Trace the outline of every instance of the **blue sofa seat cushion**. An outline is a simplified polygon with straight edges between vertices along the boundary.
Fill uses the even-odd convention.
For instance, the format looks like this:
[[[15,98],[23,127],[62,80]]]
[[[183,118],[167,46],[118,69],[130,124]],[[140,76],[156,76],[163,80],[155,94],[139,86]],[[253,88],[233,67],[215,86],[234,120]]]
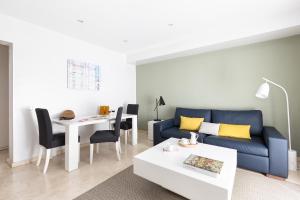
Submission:
[[[205,123],[206,122],[210,122],[211,120],[211,110],[207,109],[197,109],[181,108],[177,107],[175,113],[174,124],[175,126],[179,126],[180,124],[180,116],[193,117],[200,118],[204,118]]]
[[[263,124],[262,112],[259,110],[245,110],[241,111],[227,110],[212,110],[212,122],[215,123],[237,124],[246,125],[251,125],[250,131],[251,135],[257,135],[262,136]]]
[[[186,138],[190,139],[191,133],[190,135],[190,131],[186,130],[182,130],[177,127],[174,127],[166,129],[161,132],[161,136],[164,138],[172,138],[170,137],[177,138]],[[203,142],[203,138],[205,137],[205,134],[201,133],[199,133],[198,141],[201,142]]]
[[[262,137],[257,136],[253,136],[252,135],[251,140],[245,139],[241,139],[225,137],[217,136],[208,136],[204,138],[204,143],[219,146],[235,149],[240,153],[250,154],[252,155],[268,157],[269,154],[268,149],[265,144],[262,138]]]

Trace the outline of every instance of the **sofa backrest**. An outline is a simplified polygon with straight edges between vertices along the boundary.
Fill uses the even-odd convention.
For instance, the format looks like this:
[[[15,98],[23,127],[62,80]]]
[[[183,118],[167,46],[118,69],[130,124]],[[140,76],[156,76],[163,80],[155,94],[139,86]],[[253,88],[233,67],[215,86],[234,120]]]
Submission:
[[[215,123],[239,124],[244,125],[251,125],[250,132],[251,135],[261,135],[263,128],[263,123],[262,112],[259,110],[242,110],[238,111],[230,110],[212,110],[212,122]]]
[[[205,122],[210,122],[211,120],[211,110],[209,109],[197,109],[183,108],[177,107],[176,109],[174,123],[175,126],[179,126],[180,124],[180,116],[193,117],[205,118],[204,119]]]

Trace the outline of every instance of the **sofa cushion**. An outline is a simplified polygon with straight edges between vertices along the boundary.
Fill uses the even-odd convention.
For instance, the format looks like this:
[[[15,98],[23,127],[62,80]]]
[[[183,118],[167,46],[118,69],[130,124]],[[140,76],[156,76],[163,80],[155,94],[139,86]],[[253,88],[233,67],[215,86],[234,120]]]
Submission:
[[[202,123],[199,130],[200,133],[210,134],[211,135],[216,135],[216,137],[219,133],[220,124],[217,123],[203,122]]]
[[[201,125],[201,124],[204,120],[204,118],[194,118],[182,116],[180,116],[180,127],[178,127],[182,130],[199,131],[199,129]]]
[[[220,124],[219,133],[218,135],[221,136],[237,138],[250,139],[251,139],[250,134],[250,130],[251,126],[249,125],[244,125],[226,124]]]
[[[161,132],[161,137],[166,138],[172,138],[170,137],[177,138],[186,138],[190,139],[191,133],[190,135],[190,131],[185,130],[181,130],[177,127],[174,127],[166,129]],[[196,132],[199,134],[198,140],[199,142],[203,142],[203,138],[205,137],[205,134]]]
[[[254,135],[260,135],[262,134],[263,126],[262,112],[259,110],[232,111],[228,110],[212,110],[212,122],[215,123],[236,124],[245,125],[249,125],[251,126],[250,130],[251,136]]]
[[[268,149],[264,143],[262,137],[258,136],[253,136],[251,140],[245,139],[230,138],[226,137],[216,136],[208,136],[204,138],[204,143],[219,146],[235,149],[240,153],[250,154],[252,155],[263,156],[268,157]]]
[[[179,126],[180,124],[180,116],[191,117],[200,118],[204,118],[205,123],[206,122],[210,122],[211,120],[211,110],[205,109],[197,109],[181,108],[177,107],[176,109],[174,123],[175,126]]]

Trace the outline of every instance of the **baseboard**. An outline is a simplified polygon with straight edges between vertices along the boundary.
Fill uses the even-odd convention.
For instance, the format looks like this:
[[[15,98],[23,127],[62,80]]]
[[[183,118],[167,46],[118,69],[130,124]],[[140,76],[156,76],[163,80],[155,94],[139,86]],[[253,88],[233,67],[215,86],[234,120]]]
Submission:
[[[30,159],[17,162],[13,162],[13,163],[9,160],[11,159],[7,159],[7,164],[12,168],[18,167],[21,166],[28,164],[32,162]]]
[[[37,161],[38,157],[39,156],[35,156],[31,158],[26,160],[15,162],[12,163],[9,159],[6,160],[8,165],[12,168],[18,167],[21,166],[32,163]],[[51,159],[56,156],[60,155],[60,154],[64,153],[64,149],[58,149],[55,154],[53,154],[51,155]],[[80,143],[80,148],[84,147],[89,146],[89,143],[82,143],[81,145]]]
[[[0,146],[0,151],[3,150],[9,149],[8,148],[8,146],[2,147],[4,146]]]

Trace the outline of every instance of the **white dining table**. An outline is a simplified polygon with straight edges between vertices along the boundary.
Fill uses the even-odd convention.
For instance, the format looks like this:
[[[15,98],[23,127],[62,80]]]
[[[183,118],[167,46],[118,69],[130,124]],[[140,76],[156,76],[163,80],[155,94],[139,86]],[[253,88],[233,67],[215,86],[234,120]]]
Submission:
[[[79,134],[78,131],[79,127],[89,125],[94,125],[104,123],[109,123],[115,120],[116,116],[116,114],[111,114],[104,116],[100,115],[96,115],[92,116],[76,118],[72,120],[66,120],[52,119],[53,124],[54,123],[65,127],[65,170],[69,172],[78,169],[79,163],[79,147],[78,138]],[[138,136],[137,125],[137,115],[127,114],[122,114],[122,119],[132,118],[132,135],[131,133],[132,139],[132,145],[136,145],[137,143]]]

